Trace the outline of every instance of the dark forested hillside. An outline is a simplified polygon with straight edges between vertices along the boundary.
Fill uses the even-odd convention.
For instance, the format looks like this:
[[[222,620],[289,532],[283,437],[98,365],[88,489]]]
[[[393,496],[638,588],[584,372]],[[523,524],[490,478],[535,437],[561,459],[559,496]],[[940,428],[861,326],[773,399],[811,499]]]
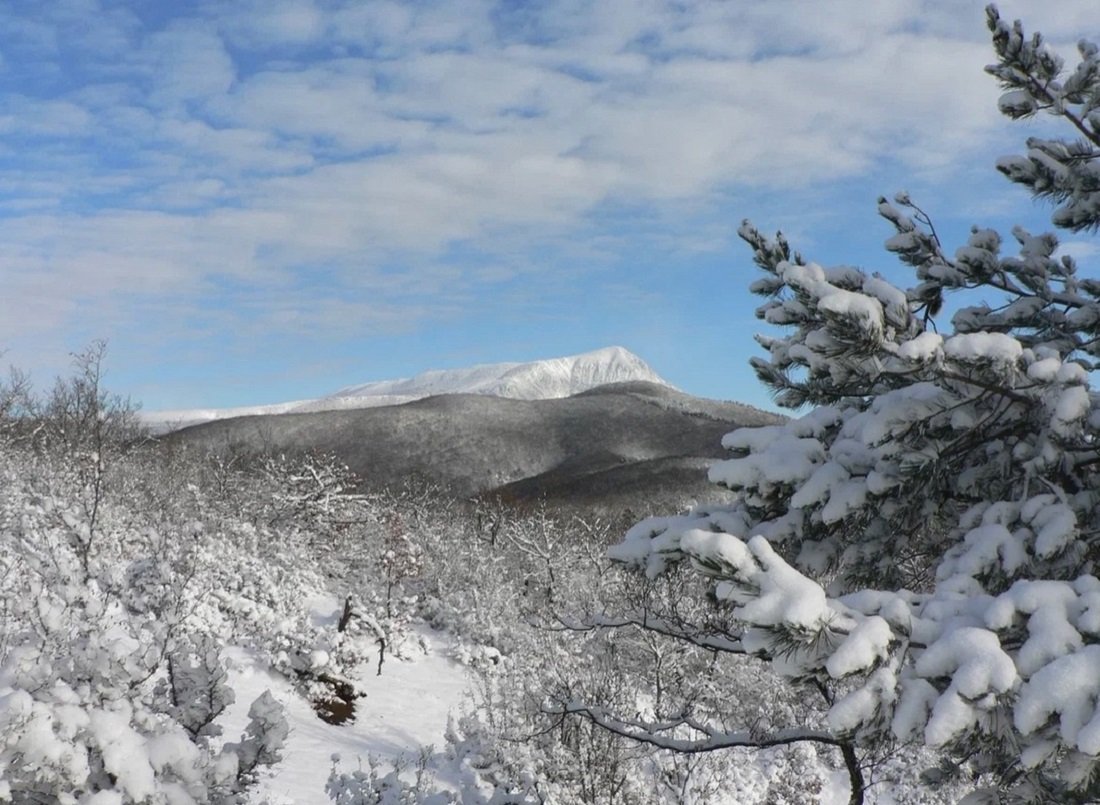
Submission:
[[[721,457],[720,437],[735,427],[777,422],[780,417],[744,405],[699,399],[660,385],[638,382],[605,386],[569,398],[531,401],[476,395],[444,395],[395,406],[342,411],[243,417],[216,421],[180,430],[165,437],[169,443],[217,451],[281,452],[314,451],[335,454],[371,487],[413,480],[429,481],[461,496],[498,491],[513,499],[580,497],[590,502],[628,492],[633,497],[660,494],[664,500],[706,489],[705,469],[711,459]]]

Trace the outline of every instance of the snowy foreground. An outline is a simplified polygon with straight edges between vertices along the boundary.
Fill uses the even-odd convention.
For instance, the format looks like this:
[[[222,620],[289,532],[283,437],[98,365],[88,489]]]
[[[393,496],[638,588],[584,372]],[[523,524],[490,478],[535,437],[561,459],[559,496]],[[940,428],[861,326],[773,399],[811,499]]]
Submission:
[[[364,665],[354,681],[358,690],[366,695],[359,703],[355,720],[336,726],[321,721],[311,706],[283,676],[270,670],[255,653],[235,647],[226,652],[229,683],[238,698],[219,719],[227,735],[239,734],[247,722],[249,704],[268,690],[282,706],[291,730],[283,751],[283,760],[250,793],[250,801],[275,805],[299,805],[328,802],[324,789],[334,766],[333,755],[340,756],[336,767],[345,772],[366,767],[371,759],[387,770],[398,763],[413,768],[423,752],[431,756],[429,766],[440,789],[456,792],[460,801],[480,801],[487,792],[472,793],[477,782],[454,761],[453,753],[445,752],[448,721],[472,706],[471,688],[474,683],[471,668],[452,658],[461,652],[455,639],[422,625],[414,630],[426,652],[407,660],[387,658],[380,676],[373,665]],[[763,800],[773,766],[766,752],[754,756],[754,767],[740,776],[742,783],[755,777],[761,783],[758,797],[746,789],[712,800],[717,805],[742,805]],[[827,786],[816,801],[822,805],[847,805],[850,791],[844,772],[832,773]],[[311,607],[316,626],[334,626],[339,614],[339,603],[333,598],[317,598]],[[872,797],[868,802],[889,805],[899,802],[892,796]]]
[[[238,699],[219,720],[228,736],[238,734],[247,722],[248,704],[268,690],[284,707],[291,730],[284,749],[282,762],[251,793],[251,801],[282,805],[302,805],[329,802],[324,789],[333,767],[333,755],[339,755],[342,772],[366,766],[370,757],[388,769],[397,761],[413,767],[423,749],[431,752],[430,765],[439,788],[457,792],[460,801],[470,801],[472,780],[447,755],[445,734],[448,721],[470,705],[471,670],[453,659],[454,640],[425,627],[417,630],[428,652],[410,661],[388,659],[380,676],[367,666],[356,680],[358,689],[365,693],[354,722],[333,726],[319,719],[309,703],[279,674],[271,672],[253,653],[237,648],[226,653],[231,685]],[[835,772],[818,801],[822,805],[845,805],[849,800],[849,789],[843,772]],[[741,779],[759,778],[763,797],[770,766],[766,754],[758,755],[758,766]],[[716,805],[742,805],[762,799],[741,799],[750,792],[745,791],[715,800]],[[337,615],[335,600],[319,605],[321,620],[333,620]],[[891,805],[897,801],[889,795],[878,798],[871,796],[869,802]]]
[[[169,455],[152,449],[92,454],[46,443],[44,452],[0,444],[0,625],[8,650],[0,665],[0,801],[68,801],[75,805],[297,803],[417,805],[516,803],[787,803],[848,801],[835,754],[810,747],[734,748],[702,757],[663,752],[603,728],[567,709],[580,700],[605,701],[619,712],[652,718],[679,706],[679,696],[757,723],[774,707],[779,725],[820,717],[820,708],[755,663],[655,644],[637,629],[554,629],[555,624],[609,611],[632,577],[608,565],[604,556],[618,525],[546,512],[480,507],[424,494],[348,495],[345,470],[323,462],[274,459],[228,466],[219,459]],[[314,705],[336,711],[353,700],[357,717],[337,727],[320,720]],[[663,599],[686,588],[653,591]]]

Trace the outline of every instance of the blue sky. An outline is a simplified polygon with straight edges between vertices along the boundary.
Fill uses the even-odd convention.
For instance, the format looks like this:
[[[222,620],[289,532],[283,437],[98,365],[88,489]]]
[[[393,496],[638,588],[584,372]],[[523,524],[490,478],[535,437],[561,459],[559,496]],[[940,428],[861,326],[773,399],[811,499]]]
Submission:
[[[997,87],[981,69],[991,59],[981,2],[656,1],[412,2],[12,0],[0,8],[0,349],[42,383],[64,369],[68,353],[99,337],[109,339],[108,384],[151,409],[239,405],[313,397],[350,384],[478,363],[554,357],[619,343],[639,354],[671,382],[695,394],[767,403],[746,362],[755,351],[751,259],[734,232],[746,216],[766,230],[782,229],[808,258],[824,264],[853,263],[904,283],[906,274],[880,247],[890,231],[875,214],[875,198],[905,189],[934,216],[948,244],[958,244],[971,224],[1045,228],[1047,212],[993,171],[995,157],[1016,151],[1039,124],[1014,124],[996,114]],[[1094,2],[1020,2],[1000,4],[1069,53],[1078,37],[1100,37]],[[1075,242],[1086,273],[1095,259],[1091,243]]]

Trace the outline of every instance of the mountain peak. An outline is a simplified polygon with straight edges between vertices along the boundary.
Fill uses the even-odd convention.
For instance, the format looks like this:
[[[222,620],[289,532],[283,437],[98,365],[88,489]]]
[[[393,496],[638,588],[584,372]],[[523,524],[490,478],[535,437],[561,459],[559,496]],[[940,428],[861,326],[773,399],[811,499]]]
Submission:
[[[670,387],[644,360],[622,346],[610,346],[577,355],[533,361],[487,364],[455,369],[430,370],[408,378],[372,382],[346,387],[321,398],[276,404],[227,409],[148,412],[141,417],[155,429],[164,430],[235,416],[310,412],[394,405],[443,394],[472,394],[528,400],[568,397],[605,384],[643,381]]]
[[[519,363],[482,364],[460,369],[431,370],[409,378],[375,382],[344,388],[328,398],[393,397],[420,397],[451,393],[467,393],[521,399],[548,399],[570,396],[602,384],[641,380],[665,385],[669,385],[640,358],[621,346],[611,346],[577,355]]]

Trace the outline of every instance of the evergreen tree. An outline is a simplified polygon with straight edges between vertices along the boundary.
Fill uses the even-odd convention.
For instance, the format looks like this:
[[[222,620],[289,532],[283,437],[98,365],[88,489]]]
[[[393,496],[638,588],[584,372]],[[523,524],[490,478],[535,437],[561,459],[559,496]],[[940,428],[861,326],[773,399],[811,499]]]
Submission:
[[[573,702],[568,709],[619,733],[684,752],[812,741],[841,747],[853,781],[852,802],[863,801],[863,758],[889,744],[916,742],[942,753],[943,771],[966,771],[981,783],[968,802],[1094,802],[1100,799],[1100,577],[1100,399],[1090,391],[1090,373],[1100,365],[1100,280],[1082,277],[1073,258],[1057,254],[1057,236],[1013,229],[1011,252],[997,231],[975,228],[966,243],[949,256],[926,215],[904,193],[880,202],[878,211],[896,230],[885,247],[914,269],[917,282],[903,291],[874,274],[847,267],[827,268],[805,261],[780,235],[770,240],[747,222],[739,229],[762,273],[751,290],[763,298],[757,317],[783,329],[783,336],[757,338],[766,353],[751,364],[782,406],[810,410],[784,424],[732,432],[723,441],[733,456],[711,468],[711,480],[737,493],[734,502],[641,522],[611,551],[612,559],[656,578],[682,561],[714,579],[713,597],[736,617],[736,633],[712,632],[704,624],[657,623],[642,613],[632,622],[717,651],[756,655],[795,681],[816,687],[830,707],[824,729],[730,730],[726,724],[704,722],[689,713],[653,724],[616,716],[590,702]],[[1056,205],[1052,223],[1075,232],[1100,228],[1100,63],[1096,44],[1080,43],[1080,63],[1069,73],[1040,37],[1002,20],[993,6],[986,9],[997,61],[987,69],[1004,87],[999,109],[1012,119],[1045,112],[1069,125],[1073,139],[1029,139],[1026,155],[999,160],[998,170]],[[944,301],[961,290],[982,304],[948,305]]]

